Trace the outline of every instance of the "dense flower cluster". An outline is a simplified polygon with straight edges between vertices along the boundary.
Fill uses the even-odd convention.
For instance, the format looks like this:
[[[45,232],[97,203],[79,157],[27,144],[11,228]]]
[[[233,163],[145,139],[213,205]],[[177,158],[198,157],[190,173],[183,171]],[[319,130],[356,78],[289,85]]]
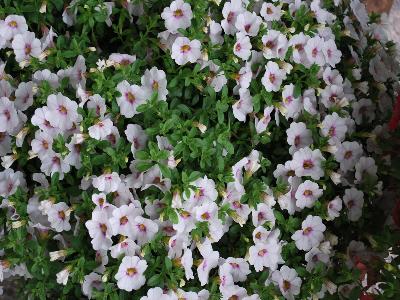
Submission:
[[[73,0],[68,6],[62,8],[63,1],[44,1],[40,8],[18,5],[0,11],[0,84],[0,188],[2,229],[0,279],[21,275],[27,280],[26,295],[33,299],[59,298],[60,287],[65,298],[119,299],[243,299],[321,299],[356,298],[362,293],[377,294],[377,286],[372,287],[371,274],[361,267],[387,256],[372,250],[371,234],[377,229],[367,229],[380,213],[377,201],[385,187],[391,157],[386,153],[390,136],[387,127],[396,93],[399,69],[395,45],[387,40],[378,16],[370,17],[360,0],[184,1],[117,1],[113,2]]]

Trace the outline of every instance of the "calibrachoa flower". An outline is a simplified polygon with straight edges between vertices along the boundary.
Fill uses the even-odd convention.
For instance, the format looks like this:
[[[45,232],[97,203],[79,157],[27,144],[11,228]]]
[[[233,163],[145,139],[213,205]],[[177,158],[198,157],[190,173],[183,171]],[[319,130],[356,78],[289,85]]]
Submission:
[[[125,290],[129,292],[133,290],[137,290],[145,284],[146,279],[143,274],[145,270],[146,270],[148,266],[146,261],[141,259],[136,256],[125,256],[122,260],[115,277],[117,281],[118,288]]]
[[[0,221],[0,281],[15,280],[23,287],[16,298],[58,298],[62,287],[63,298],[131,298],[144,300],[213,299],[313,299],[372,296],[377,290],[373,283],[379,273],[379,294],[385,299],[394,281],[396,247],[392,247],[398,225],[397,207],[386,201],[387,192],[395,196],[398,160],[395,149],[400,69],[395,45],[385,36],[386,17],[370,16],[360,0],[187,1],[72,1],[63,6],[57,1],[33,1],[27,6],[15,1],[6,1],[0,20]],[[356,268],[362,276],[353,276]]]
[[[302,223],[302,229],[295,232],[292,236],[292,238],[295,242],[298,249],[307,251],[314,247],[318,246],[323,239],[325,235],[322,233],[326,230],[326,226],[322,222],[321,218],[319,216],[315,216],[309,215]]]
[[[192,41],[185,37],[177,37],[172,46],[172,52],[171,56],[175,61],[177,65],[183,65],[189,62],[192,63],[196,62],[200,58],[201,54],[201,45],[200,41],[196,40],[192,40]]]

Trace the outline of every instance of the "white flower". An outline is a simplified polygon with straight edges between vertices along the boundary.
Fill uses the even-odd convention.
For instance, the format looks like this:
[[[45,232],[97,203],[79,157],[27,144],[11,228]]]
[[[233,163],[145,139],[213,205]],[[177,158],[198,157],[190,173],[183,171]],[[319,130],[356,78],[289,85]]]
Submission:
[[[280,264],[284,262],[281,255],[282,247],[280,243],[275,239],[268,239],[264,242],[258,243],[253,246],[249,247],[249,257],[248,262],[255,267],[256,272],[262,271],[266,267],[271,270],[275,270],[278,268],[278,264]]]
[[[185,272],[185,276],[187,280],[194,279],[194,277],[192,269],[193,263],[192,251],[189,249],[185,249],[184,252],[183,256],[181,258],[181,263],[184,268]]]
[[[179,28],[185,29],[191,26],[191,20],[193,16],[190,4],[186,3],[182,0],[176,0],[172,1],[169,7],[165,7],[161,14],[161,18],[165,20],[165,26],[169,32],[173,33],[177,33]]]
[[[38,58],[41,53],[41,43],[39,39],[35,38],[35,34],[32,32],[25,32],[24,34],[16,34],[12,42],[12,47],[15,54],[15,58],[17,62],[21,62],[24,60],[29,60],[31,56]]]
[[[167,87],[167,81],[165,72],[162,70],[157,69],[156,67],[152,67],[150,70],[148,69],[145,70],[144,74],[141,78],[141,83],[144,90],[148,99],[155,92],[159,93],[158,94],[158,99],[166,101],[168,92]]]
[[[247,290],[244,288],[237,285],[229,285],[222,289],[222,300],[237,299],[242,299],[247,296]]]
[[[69,81],[70,85],[76,89],[80,86],[84,89],[86,84],[86,74],[85,76],[86,71],[85,58],[81,55],[79,55],[73,67],[70,67],[64,70],[59,70],[57,73],[60,79],[67,78],[69,78]]]
[[[370,99],[366,99],[364,98],[357,101],[355,101],[352,105],[353,113],[352,111],[352,116],[358,125],[362,124],[364,120],[368,122],[372,122],[375,118],[375,106]]]
[[[268,61],[268,62],[265,68],[266,70],[264,75],[261,80],[261,81],[267,92],[272,92],[272,91],[276,92],[279,91],[281,85],[283,80],[286,79],[286,71],[282,69],[279,68],[278,64],[272,61]]]
[[[30,107],[33,103],[33,99],[34,91],[33,93],[34,86],[33,81],[28,81],[30,82],[21,82],[18,86],[17,90],[15,92],[15,107],[19,110],[23,111]]]
[[[135,242],[128,238],[126,238],[110,248],[111,257],[116,258],[117,258],[123,254],[125,256],[133,256],[138,252],[140,251],[140,248]]]
[[[330,67],[326,67],[323,73],[323,77],[324,81],[327,85],[332,85],[343,86],[343,78],[339,72],[338,70],[332,69]]]
[[[252,98],[249,90],[240,88],[242,89],[239,89],[239,93],[240,99],[234,103],[232,107],[233,109],[233,113],[236,119],[242,122],[246,122],[246,116],[253,111],[253,107]]]
[[[310,272],[311,272],[318,262],[321,262],[325,264],[328,264],[329,260],[329,255],[320,250],[319,248],[315,247],[305,254],[305,259],[307,263],[306,270]]]
[[[219,252],[217,251],[213,251],[212,246],[210,241],[207,237],[203,242],[202,244],[198,245],[198,248],[203,258],[201,263],[200,264],[197,269],[198,276],[201,286],[205,286],[208,282],[209,274],[210,270],[218,266],[219,256]]]
[[[103,117],[106,112],[107,107],[106,106],[104,98],[97,94],[93,95],[88,97],[87,106],[88,109],[92,109],[96,114],[96,116],[101,117]]]
[[[117,283],[118,288],[131,292],[133,290],[137,290],[142,287],[145,283],[146,279],[143,274],[147,267],[147,261],[143,260],[136,256],[127,256],[123,258],[121,263],[115,276]]]
[[[107,250],[111,247],[112,243],[111,237],[112,233],[111,226],[109,222],[109,217],[107,212],[102,210],[95,210],[92,214],[92,219],[86,222],[85,225],[89,232],[90,237],[93,238],[91,242],[94,250]]]
[[[215,242],[221,239],[221,238],[223,234],[222,226],[222,222],[218,217],[218,208],[216,203],[214,202],[206,202],[200,206],[196,207],[196,220],[200,222],[207,222],[208,224],[210,238]]]
[[[321,165],[325,159],[322,155],[320,149],[312,150],[308,147],[300,149],[293,154],[293,159],[291,163],[291,167],[295,172],[296,176],[302,177],[303,176],[310,176],[312,179],[317,180],[324,176],[324,171]]]
[[[144,218],[140,216],[136,216],[133,223],[133,235],[132,239],[133,239],[137,240],[137,244],[140,246],[152,240],[158,231],[158,224],[153,221],[149,219]]]
[[[270,59],[277,58],[283,59],[285,57],[288,47],[288,41],[285,35],[284,35],[279,31],[274,30],[270,29],[272,30],[268,30],[267,34],[262,37],[263,50],[263,54],[266,59]]]
[[[201,56],[201,44],[199,40],[192,40],[192,41],[185,37],[179,37],[175,39],[175,40],[172,46],[172,52],[171,56],[175,61],[177,65],[183,65],[189,62],[194,64]]]
[[[56,274],[56,280],[58,284],[66,285],[68,281],[70,273],[70,267],[67,267],[61,271],[60,272]]]
[[[127,136],[127,140],[131,143],[131,152],[135,155],[136,150],[141,150],[145,148],[147,141],[147,136],[145,132],[140,125],[134,124],[128,124],[127,128],[125,131],[125,135]]]
[[[253,209],[252,214],[252,222],[255,227],[257,227],[265,224],[266,223],[272,229],[275,225],[275,217],[272,208],[270,208],[267,204],[263,203],[258,203],[256,209]]]
[[[141,208],[137,208],[134,204],[130,203],[129,205],[123,205],[119,207],[114,209],[112,213],[112,217],[109,220],[112,230],[113,234],[116,235],[118,234],[126,236],[132,239],[134,239],[136,235],[135,234],[136,229],[135,228],[135,221],[134,221],[137,216],[141,216],[143,214],[143,210]]]
[[[121,180],[118,173],[114,172],[113,172],[109,174],[103,174],[97,177],[93,178],[93,186],[99,190],[100,192],[109,193],[117,191],[118,188],[121,182]]]
[[[146,98],[146,94],[144,88],[137,85],[131,85],[125,80],[117,84],[117,91],[121,93],[121,96],[117,98],[117,102],[120,109],[121,114],[127,118],[131,118],[138,113],[137,111],[137,107],[145,102]]]
[[[249,37],[241,32],[236,33],[236,42],[233,48],[233,53],[237,56],[243,60],[248,60],[251,54],[252,45],[251,45]]]
[[[282,105],[284,109],[283,113],[287,119],[292,118],[296,119],[300,113],[302,108],[301,98],[299,97],[295,97],[294,92],[295,94],[295,88],[294,84],[290,83],[292,84],[286,85],[284,87],[282,93]]]
[[[259,120],[256,116],[255,120],[255,124],[256,132],[259,134],[264,132],[265,130],[266,132],[267,127],[271,120],[271,116],[270,115],[272,112],[274,108],[273,106],[266,106],[264,109],[264,111],[262,116]]]
[[[266,21],[278,21],[280,20],[283,13],[281,9],[281,6],[276,6],[273,4],[264,2],[261,8],[260,14],[264,19]]]
[[[322,219],[318,216],[308,215],[306,219],[302,223],[302,229],[295,232],[292,236],[292,238],[295,242],[296,246],[299,250],[303,250],[308,251],[312,248],[318,246],[324,238],[323,232],[325,231],[326,227],[322,222]]]
[[[141,300],[176,300],[176,297],[173,296],[166,293],[159,287],[154,287],[156,288],[150,288],[147,292],[147,296],[144,296],[139,299]]]
[[[63,131],[65,131],[71,128],[76,121],[77,123],[79,115],[77,111],[78,107],[77,103],[69,99],[68,97],[64,96],[60,93],[56,94],[58,95],[53,94],[48,96],[47,101],[47,105],[48,109],[45,113],[45,117],[49,122],[51,126],[56,127]]]
[[[197,188],[194,192],[192,190],[190,196],[185,205],[188,209],[194,208],[192,207],[203,205],[201,204],[209,202],[213,202],[218,198],[218,193],[215,186],[215,182],[211,179],[208,179],[206,175],[204,178],[200,178],[189,184]],[[186,195],[183,196],[186,197]]]
[[[328,85],[322,90],[321,95],[321,101],[327,109],[328,108],[341,105],[340,104],[340,102],[345,96],[343,89],[343,87],[338,85]]]
[[[254,12],[252,13],[248,11],[244,11],[244,12],[239,14],[236,19],[235,26],[239,32],[240,32],[246,35],[253,37],[257,35],[262,21],[260,17]]]
[[[328,203],[327,210],[329,220],[333,220],[335,218],[340,216],[340,212],[342,209],[342,200],[339,196],[336,197]]]
[[[339,115],[335,112],[331,115],[327,115],[324,119],[322,123],[321,132],[322,136],[328,137],[330,139],[328,140],[330,145],[336,145],[343,141],[345,137],[347,130],[346,120],[343,118],[339,117]]]
[[[278,196],[278,202],[282,210],[287,210],[290,215],[293,215],[296,211],[300,211],[300,209],[296,204],[296,199],[295,195],[298,188],[298,187],[302,182],[300,178],[295,176],[289,176],[288,181],[290,185],[290,189],[286,194]],[[288,171],[291,172],[291,170]]]
[[[135,55],[123,54],[117,53],[113,53],[109,56],[108,60],[112,62],[113,63],[125,66],[131,64],[136,61],[136,57]]]
[[[362,155],[363,151],[362,147],[359,143],[355,142],[350,142],[346,141],[340,144],[339,143],[337,150],[334,155],[336,160],[340,163],[340,169],[344,172],[346,172],[353,169],[355,165],[359,160]]]
[[[288,267],[285,265],[280,268],[279,272],[278,269],[274,271],[271,276],[271,280],[277,285],[278,285],[281,292],[284,297],[289,300],[294,300],[296,296],[300,293],[300,289],[302,281],[295,270]]]
[[[88,128],[89,136],[97,140],[104,140],[111,132],[113,125],[112,121],[109,119],[102,119],[104,120],[100,120],[96,123]]]
[[[292,154],[301,148],[309,146],[313,143],[312,134],[311,130],[307,129],[306,124],[302,122],[296,123],[297,122],[292,122],[289,127],[286,131],[288,144],[292,147],[289,148],[289,153]]]
[[[314,204],[323,193],[323,190],[319,188],[318,184],[309,180],[306,180],[306,181],[299,185],[295,195],[296,199],[296,205],[300,208],[304,208],[306,207],[310,208],[314,206]]]
[[[306,66],[309,66],[310,64],[305,51],[305,47],[310,37],[301,32],[301,33],[292,36],[292,37],[289,41],[288,46],[291,46],[293,50],[292,53],[292,59],[295,63],[302,64]]]
[[[44,81],[47,81],[52,88],[58,88],[59,86],[59,81],[57,74],[52,73],[50,70],[46,69],[42,70],[40,70],[36,71],[33,75],[33,82],[39,84]]]
[[[224,40],[223,36],[222,35],[222,29],[221,25],[213,20],[212,20],[209,26],[209,34],[210,40],[212,45],[223,44]]]
[[[362,214],[362,212],[364,201],[364,194],[362,191],[358,190],[355,188],[345,189],[345,193],[343,197],[343,201],[345,205],[348,210],[347,214],[349,220],[354,222],[359,220]]]
[[[87,296],[89,300],[92,296],[92,292],[93,288],[96,288],[98,290],[102,290],[103,288],[103,284],[101,279],[101,275],[98,274],[94,272],[84,276],[84,280],[82,284],[82,290],[83,294]]]
[[[43,172],[48,176],[53,176],[57,171],[59,174],[59,179],[63,179],[64,178],[64,174],[69,172],[70,170],[70,166],[67,162],[65,158],[64,160],[60,154],[53,151],[54,150],[49,150],[45,155],[40,157],[42,163],[40,168],[42,172]]]
[[[71,228],[70,222],[69,224],[71,210],[70,209],[64,202],[58,202],[60,203],[53,204],[47,212],[48,217],[48,221],[50,222],[51,227],[55,229],[56,232],[69,231]]]
[[[335,41],[332,39],[331,39],[323,43],[323,49],[322,49],[325,59],[326,63],[333,67],[340,62],[342,54],[340,50],[338,50]]]
[[[375,160],[371,157],[361,157],[355,166],[355,171],[356,169],[355,175],[356,183],[359,183],[366,179],[366,176],[375,181],[378,179],[377,174],[377,167],[375,163]]]
[[[225,2],[224,6],[222,10],[222,14],[224,18],[221,22],[221,25],[225,32],[225,34],[231,35],[237,32],[235,25],[237,17],[240,13],[244,12],[245,10],[243,6],[242,0],[232,0],[229,2]]]
[[[229,272],[231,275],[234,282],[242,282],[246,280],[248,275],[251,273],[249,266],[245,259],[241,258],[236,258],[230,257],[225,260],[225,261],[222,267],[226,266],[225,267],[225,270]]]
[[[15,103],[10,101],[9,99],[5,97],[1,97],[0,100],[0,132],[11,132],[18,126],[19,122],[17,111],[15,107]]]
[[[314,63],[321,67],[325,65],[326,61],[325,62],[325,57],[323,52],[324,46],[324,40],[320,37],[319,36],[315,36],[315,37],[309,39],[305,47],[305,51],[308,59],[311,63]]]
[[[8,15],[4,20],[4,22],[0,22],[0,36],[6,40],[8,41],[12,39],[15,35],[19,34],[23,34],[28,31],[28,27],[25,19],[23,16],[15,15]]]

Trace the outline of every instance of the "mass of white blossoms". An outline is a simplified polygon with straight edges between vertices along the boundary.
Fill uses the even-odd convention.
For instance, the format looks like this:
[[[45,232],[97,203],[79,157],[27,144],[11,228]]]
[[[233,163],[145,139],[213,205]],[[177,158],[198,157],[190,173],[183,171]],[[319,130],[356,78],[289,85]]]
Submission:
[[[26,281],[25,299],[139,299],[143,300],[180,299],[337,299],[377,293],[369,288],[367,273],[357,274],[360,265],[378,257],[369,247],[369,227],[375,220],[376,204],[385,187],[391,156],[384,154],[390,135],[387,127],[396,94],[399,67],[395,60],[396,48],[386,37],[378,16],[370,17],[360,0],[347,0],[115,1],[111,2],[74,0],[64,7],[62,1],[48,1],[27,11],[18,3],[6,16],[0,8],[0,196],[1,203],[0,281],[16,276]],[[57,21],[57,10],[63,21]]]

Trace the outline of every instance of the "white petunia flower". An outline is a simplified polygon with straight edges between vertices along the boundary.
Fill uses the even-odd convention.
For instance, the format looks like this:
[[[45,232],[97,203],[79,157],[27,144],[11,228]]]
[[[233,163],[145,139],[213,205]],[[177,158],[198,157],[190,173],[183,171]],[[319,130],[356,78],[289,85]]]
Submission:
[[[25,19],[23,16],[15,15],[8,15],[4,20],[4,22],[0,22],[0,37],[6,39],[4,40],[8,41],[12,39],[18,34],[23,34],[27,32],[28,31],[28,27]]]
[[[257,35],[262,21],[260,17],[254,12],[252,13],[248,11],[244,11],[244,12],[239,14],[236,19],[235,26],[239,32],[240,32],[246,35],[253,37]]]
[[[161,100],[166,101],[168,92],[167,87],[167,81],[165,72],[162,70],[157,69],[156,67],[152,67],[150,70],[148,69],[145,70],[144,74],[141,78],[141,82],[143,89],[144,89],[147,96],[146,99],[150,98],[153,93],[156,92],[158,93],[158,99]]]
[[[120,234],[128,237],[133,240],[136,236],[135,222],[135,218],[142,215],[144,211],[140,208],[136,208],[134,204],[130,203],[129,205],[123,205],[119,207],[114,209],[112,213],[112,217],[109,220],[113,234],[114,235]]]
[[[92,239],[91,242],[94,250],[108,250],[112,245],[112,239],[111,241],[112,233],[111,226],[109,222],[109,217],[107,212],[102,210],[95,210],[92,214],[92,219],[86,222],[85,225],[88,230],[89,234]]]
[[[15,107],[15,103],[10,101],[9,99],[5,97],[1,97],[0,100],[0,132],[11,132],[18,126],[19,122],[17,111]]]
[[[280,69],[278,64],[272,61],[268,61],[268,62],[265,68],[266,70],[264,75],[261,80],[261,81],[267,92],[272,92],[272,91],[276,92],[279,91],[282,81],[286,79],[286,71],[282,69]]]
[[[291,163],[291,167],[295,172],[296,176],[302,177],[305,176],[310,176],[312,179],[317,180],[324,176],[324,171],[322,168],[322,162],[326,160],[322,155],[320,149],[312,150],[308,147],[300,149],[293,154],[293,159]]]
[[[239,89],[239,93],[240,99],[234,103],[232,107],[233,111],[233,113],[236,119],[242,122],[245,122],[247,114],[253,112],[253,107],[252,98],[249,90],[240,88],[242,89]]]
[[[345,193],[343,197],[343,201],[345,205],[348,210],[347,215],[349,220],[354,222],[359,220],[362,215],[362,211],[364,202],[364,194],[362,191],[358,190],[355,188],[345,189]]]
[[[267,204],[263,203],[258,203],[256,209],[253,209],[252,214],[252,222],[255,227],[257,227],[263,225],[267,222],[268,227],[273,228],[275,225],[275,219],[276,221],[274,214],[273,209],[268,206]]]
[[[79,121],[79,116],[77,111],[78,107],[77,103],[69,99],[68,97],[64,96],[60,93],[54,94],[48,96],[47,100],[47,104],[48,110],[45,111],[45,117],[49,122],[51,126],[58,128],[63,131],[65,131],[71,128],[75,122]]]
[[[59,202],[50,206],[49,210],[47,210],[48,220],[50,223],[51,227],[57,231],[57,232],[68,231],[72,228],[69,222],[70,218],[70,215],[71,211],[67,204],[63,202]]]
[[[122,260],[115,277],[117,281],[117,285],[119,289],[125,290],[129,292],[140,289],[145,283],[146,279],[143,274],[147,267],[147,263],[145,260],[141,260],[138,256],[125,256]]]
[[[59,79],[57,75],[57,74],[52,73],[50,70],[46,69],[42,70],[40,70],[36,71],[33,75],[33,82],[36,82],[34,83],[39,84],[44,81],[48,82],[51,87],[54,88],[54,89],[59,87]]]
[[[280,268],[279,272],[278,269],[274,271],[271,276],[271,280],[278,286],[282,294],[286,299],[290,300],[294,300],[295,296],[299,295],[302,281],[295,270],[288,267],[285,265]]]
[[[263,54],[266,59],[270,59],[277,58],[283,59],[285,56],[288,49],[288,41],[285,35],[284,35],[279,31],[274,30],[270,29],[272,30],[268,30],[267,34],[262,37],[263,50]]]
[[[292,122],[289,127],[286,131],[288,144],[292,147],[289,148],[289,153],[292,154],[301,148],[309,146],[313,143],[312,134],[311,130],[307,129],[306,124],[302,122],[296,123],[297,122]]]
[[[150,288],[147,292],[147,296],[144,296],[139,299],[141,300],[176,300],[178,299],[174,296],[166,293],[160,287],[156,287],[154,288]]]
[[[281,5],[277,6],[271,3],[267,3],[265,1],[262,5],[261,9],[260,14],[264,19],[264,20],[268,22],[273,21],[278,21],[280,20],[283,13],[283,12],[281,9]]]
[[[286,85],[284,87],[282,93],[282,106],[284,110],[283,111],[284,116],[288,119],[290,118],[297,119],[301,111],[302,107],[301,98],[299,97],[295,97],[295,88],[294,84],[290,83],[292,84]]]
[[[89,300],[90,298],[91,300],[93,288],[100,291],[103,289],[103,284],[101,279],[101,275],[98,274],[94,272],[84,276],[84,280],[82,284],[82,290],[83,294],[87,296]]]
[[[134,124],[128,124],[127,128],[125,131],[125,135],[127,136],[127,140],[131,143],[131,152],[135,155],[136,150],[140,150],[144,149],[147,143],[147,136],[145,132],[140,125]]]
[[[281,255],[282,245],[275,239],[267,239],[265,242],[257,243],[249,248],[249,258],[248,260],[251,265],[253,265],[257,273],[258,272],[263,271],[264,267],[266,267],[273,271],[277,269],[279,264],[285,263],[284,262]]]
[[[292,238],[295,242],[297,249],[302,250],[309,251],[311,248],[316,247],[321,243],[324,238],[323,232],[326,230],[326,226],[322,223],[322,219],[318,216],[308,215],[306,219],[302,223],[302,229],[295,232],[292,236]]]
[[[128,256],[133,256],[140,251],[140,248],[135,242],[128,238],[121,240],[118,244],[117,244],[111,247],[110,249],[111,257],[116,258],[120,257],[121,255]]]
[[[245,61],[248,60],[251,54],[252,44],[251,46],[250,38],[242,32],[238,32],[236,35],[236,42],[233,48],[233,53],[238,57]]]
[[[171,56],[175,61],[177,65],[183,65],[189,62],[194,64],[201,56],[201,44],[199,40],[192,40],[192,41],[185,37],[177,37],[172,46],[172,52]]]
[[[256,132],[259,134],[265,132],[271,120],[271,116],[270,115],[274,109],[274,107],[272,106],[266,106],[264,109],[264,111],[262,116],[259,120],[256,116],[255,120],[255,124]]]
[[[109,174],[103,174],[97,177],[93,178],[93,186],[99,190],[100,192],[109,193],[116,192],[121,182],[121,180],[118,173],[114,172],[113,172]]]
[[[303,208],[307,207],[310,208],[314,206],[314,204],[323,193],[323,190],[319,188],[318,184],[309,180],[306,180],[306,181],[299,185],[295,195],[296,199],[296,204],[299,208]]]
[[[329,263],[329,255],[320,250],[319,248],[315,247],[305,254],[305,259],[307,263],[306,270],[309,272],[311,272],[319,261],[326,265],[327,264]]]
[[[377,165],[375,164],[375,160],[371,157],[361,157],[357,163],[356,162],[355,168],[356,172],[355,173],[355,181],[356,183],[360,183],[364,181],[368,176],[371,181],[371,179],[375,181],[378,180],[377,171]]]
[[[337,196],[337,197],[329,202],[327,207],[328,219],[331,220],[340,216],[340,212],[342,209],[342,200],[341,198]]]
[[[173,33],[177,33],[179,29],[185,29],[190,27],[193,16],[190,4],[187,3],[182,0],[176,0],[172,1],[169,7],[165,7],[161,14],[161,18],[165,20],[165,26],[169,32]]]
[[[330,145],[336,145],[343,141],[345,137],[347,130],[346,120],[343,118],[339,117],[339,115],[335,112],[331,115],[327,115],[324,119],[321,125],[321,132],[322,136],[327,137],[330,139],[328,141]]]
[[[321,67],[325,65],[326,62],[323,50],[324,48],[324,41],[321,37],[317,36],[314,37],[309,39],[305,47],[305,51],[307,56],[307,58],[312,64],[314,63]]]
[[[15,58],[17,62],[21,62],[24,60],[29,60],[31,56],[38,58],[41,53],[41,43],[39,39],[35,38],[35,34],[32,32],[25,32],[24,34],[16,34],[12,42],[12,47],[15,54]]]
[[[21,82],[18,86],[17,90],[15,92],[15,107],[19,110],[24,111],[30,107],[33,103],[34,87],[34,85],[32,81],[28,81],[30,82]]]
[[[222,14],[224,18],[221,22],[221,25],[224,30],[225,34],[231,35],[236,34],[237,30],[235,26],[236,20],[238,15],[245,11],[244,7],[243,6],[242,0],[232,0],[229,2],[225,2],[224,6],[222,10]]]
[[[340,163],[340,169],[344,172],[355,169],[354,168],[354,167],[359,160],[362,155],[363,151],[362,147],[359,143],[355,142],[350,142],[346,141],[340,144],[339,143],[337,150],[334,155],[336,160]]]
[[[305,47],[310,37],[301,32],[301,33],[292,36],[288,43],[288,46],[291,46],[293,50],[292,53],[292,59],[295,63],[302,64],[309,67],[310,63],[308,59],[305,51]]]
[[[137,107],[142,104],[146,102],[146,94],[144,88],[137,85],[131,85],[125,80],[117,84],[117,91],[121,93],[121,96],[117,98],[117,102],[120,109],[121,114],[127,118],[131,118],[140,112],[137,112]]]
[[[136,240],[138,245],[141,246],[153,239],[154,237],[157,233],[159,228],[157,224],[153,221],[149,219],[144,218],[141,216],[136,216],[133,223],[133,234],[132,239]]]
[[[202,261],[198,267],[197,270],[198,276],[201,286],[207,285],[209,277],[209,272],[214,268],[218,266],[218,262],[220,256],[218,251],[213,251],[212,246],[210,241],[207,237],[203,242],[202,244],[198,245],[198,248],[202,257],[203,257]]]
[[[89,136],[94,139],[99,140],[104,140],[111,132],[113,125],[113,124],[111,120],[107,118],[107,119],[100,120],[93,125],[88,128]]]

